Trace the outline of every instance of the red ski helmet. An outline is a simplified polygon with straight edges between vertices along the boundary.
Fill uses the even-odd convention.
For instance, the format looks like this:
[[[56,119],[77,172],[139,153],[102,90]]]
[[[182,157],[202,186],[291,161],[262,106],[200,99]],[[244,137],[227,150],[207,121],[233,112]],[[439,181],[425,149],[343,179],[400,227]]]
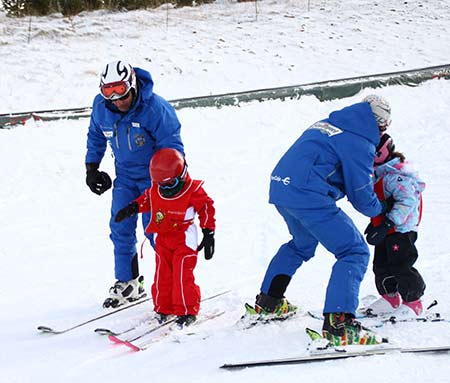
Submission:
[[[153,156],[150,162],[150,173],[152,180],[162,186],[171,182],[177,179],[181,180],[185,178],[187,171],[187,167],[185,159],[181,153],[175,149],[171,148],[163,148],[156,152]]]

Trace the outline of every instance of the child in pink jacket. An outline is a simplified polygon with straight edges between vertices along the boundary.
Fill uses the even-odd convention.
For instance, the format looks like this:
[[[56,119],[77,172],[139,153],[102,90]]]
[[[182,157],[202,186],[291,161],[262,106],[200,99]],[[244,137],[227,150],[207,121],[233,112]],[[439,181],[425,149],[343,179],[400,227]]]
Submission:
[[[423,311],[421,299],[425,289],[425,283],[419,272],[413,266],[419,256],[415,245],[422,209],[422,192],[425,188],[425,184],[420,178],[410,163],[406,161],[403,154],[395,151],[395,146],[391,137],[385,133],[381,138],[377,150],[375,162],[375,192],[380,200],[390,199],[394,201],[392,209],[383,216],[379,216],[372,219],[365,232],[368,243],[375,246],[373,265],[376,287],[381,297],[367,308],[374,315],[383,315],[388,314],[397,318],[406,318],[419,316]]]

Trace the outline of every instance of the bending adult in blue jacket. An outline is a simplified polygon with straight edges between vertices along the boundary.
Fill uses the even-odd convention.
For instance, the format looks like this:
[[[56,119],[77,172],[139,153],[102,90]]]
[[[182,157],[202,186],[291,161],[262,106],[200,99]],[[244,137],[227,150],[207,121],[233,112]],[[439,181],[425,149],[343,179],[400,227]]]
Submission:
[[[86,182],[92,192],[101,195],[113,185],[107,173],[98,170],[108,143],[111,147],[115,160],[115,172],[116,176],[112,193],[112,201],[110,227],[111,231],[110,237],[114,245],[115,272],[116,282],[109,290],[110,296],[104,302],[105,307],[116,307],[127,301],[133,301],[146,295],[143,286],[143,278],[139,276],[138,261],[136,247],[136,237],[137,215],[120,222],[115,222],[114,218],[119,210],[135,199],[151,186],[151,181],[148,168],[152,156],[158,149],[169,147],[184,153],[180,132],[181,126],[174,109],[165,99],[153,93],[153,81],[149,72],[136,68],[132,68],[126,61],[113,61],[104,68],[100,81],[100,92],[94,100],[87,138],[87,153],[85,158],[87,173]],[[150,214],[142,214],[142,221],[144,228],[149,224]],[[150,236],[151,244],[154,239]]]
[[[369,217],[374,217],[382,213],[383,207],[374,192],[372,178],[375,149],[380,139],[380,131],[384,131],[390,123],[390,106],[385,100],[377,96],[368,96],[364,101],[331,113],[328,118],[318,122],[309,127],[283,156],[271,174],[270,199],[284,219],[293,238],[289,242],[282,245],[270,263],[261,287],[261,292],[257,297],[255,309],[258,314],[290,315],[297,309],[284,298],[285,291],[293,275],[300,266],[314,256],[316,248],[319,242],[336,257],[327,289],[325,302],[323,335],[334,344],[357,343],[371,344],[380,341],[372,333],[364,332],[353,319],[358,305],[359,287],[367,268],[370,254],[366,242],[350,218],[336,205],[336,201],[346,196],[356,210]]]

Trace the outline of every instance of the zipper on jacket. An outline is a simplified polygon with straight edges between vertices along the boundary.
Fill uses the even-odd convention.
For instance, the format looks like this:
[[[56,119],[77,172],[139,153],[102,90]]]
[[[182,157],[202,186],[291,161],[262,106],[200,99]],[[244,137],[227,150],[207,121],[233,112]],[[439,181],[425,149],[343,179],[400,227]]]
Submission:
[[[116,142],[116,147],[119,148],[118,130],[118,125],[117,123],[118,122],[114,123],[114,134]]]
[[[130,136],[130,126],[128,126],[127,129],[127,137],[129,150],[132,151]]]
[[[337,172],[337,168],[336,168],[328,174],[325,178],[326,182],[329,183],[331,177]]]

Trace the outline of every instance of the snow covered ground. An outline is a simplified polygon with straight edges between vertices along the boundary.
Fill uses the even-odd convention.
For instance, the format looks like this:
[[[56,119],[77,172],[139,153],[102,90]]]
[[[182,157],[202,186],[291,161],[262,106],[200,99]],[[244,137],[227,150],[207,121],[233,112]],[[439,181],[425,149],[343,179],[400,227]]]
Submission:
[[[228,313],[198,329],[200,335],[157,343],[143,353],[132,353],[93,333],[98,326],[123,326],[137,321],[153,308],[148,304],[128,314],[97,322],[64,335],[52,336],[37,333],[36,325],[69,325],[97,312],[113,280],[112,246],[107,235],[111,192],[98,198],[85,185],[84,156],[88,120],[35,123],[0,132],[0,233],[1,328],[0,382],[116,382],[149,380],[171,382],[320,381],[342,379],[353,383],[365,379],[387,382],[446,382],[450,373],[449,355],[391,355],[307,365],[257,369],[229,372],[217,369],[222,363],[253,359],[302,355],[308,340],[303,330],[307,325],[320,330],[321,322],[301,316],[289,322],[239,332],[234,325],[243,312],[243,302],[253,303],[266,268],[277,248],[290,237],[280,217],[267,201],[270,172],[282,154],[305,128],[331,111],[358,101],[370,91],[365,91],[355,97],[322,103],[310,96],[296,101],[255,103],[217,109],[186,109],[178,111],[192,177],[204,179],[206,189],[216,202],[218,224],[215,256],[210,262],[200,258],[195,274],[205,296],[232,288],[232,293],[203,305],[204,312],[218,308],[226,309]],[[309,12],[306,1],[258,1],[258,14],[253,3],[218,2],[203,7],[108,14],[102,11],[66,19],[61,17],[33,18],[29,34],[29,19],[9,19],[0,12],[0,113],[45,109],[89,106],[98,88],[98,74],[103,64],[120,56],[152,72],[156,92],[168,99],[296,84],[437,65],[448,64],[449,2],[434,0],[413,2],[397,1],[311,1]],[[394,120],[390,131],[400,149],[415,163],[427,185],[424,195],[424,214],[417,244],[420,254],[417,266],[427,282],[425,303],[438,299],[437,310],[450,319],[448,282],[450,266],[448,237],[449,139],[450,81],[434,80],[413,88],[397,86],[375,91],[391,100]],[[321,246],[316,257],[301,268],[288,287],[287,297],[304,309],[321,310],[333,259]],[[404,347],[450,344],[449,323],[385,325],[379,332]],[[154,269],[153,253],[147,243],[140,264],[149,289]],[[363,230],[368,221],[344,201],[340,204]],[[361,287],[361,297],[376,293],[370,269]],[[101,169],[113,173],[113,160],[106,155]]]

